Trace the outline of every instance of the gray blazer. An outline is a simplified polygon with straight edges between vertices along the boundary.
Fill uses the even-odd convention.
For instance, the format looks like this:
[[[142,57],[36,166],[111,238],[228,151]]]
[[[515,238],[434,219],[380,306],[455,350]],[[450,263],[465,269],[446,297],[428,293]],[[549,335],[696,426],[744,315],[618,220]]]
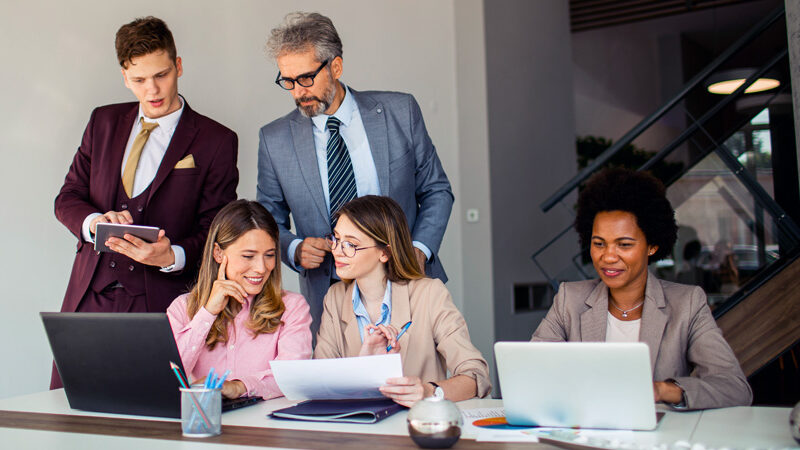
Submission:
[[[358,106],[378,175],[381,194],[392,198],[400,204],[407,218],[413,239],[422,242],[431,250],[432,255],[426,266],[426,274],[446,282],[447,277],[437,255],[449,218],[454,199],[450,184],[426,129],[420,109],[412,95],[402,93],[374,91],[360,92],[350,89]],[[283,262],[291,267],[295,266],[288,259],[288,248],[293,240],[309,237],[322,237],[332,232],[316,156],[311,120],[296,110],[266,125],[260,130],[257,199],[274,217],[279,227]],[[309,303],[313,320],[312,331],[315,335],[318,330],[323,307],[323,299],[330,286],[334,269],[330,253],[318,269],[299,271],[301,291]],[[294,232],[290,231],[290,213],[294,222]]]
[[[752,403],[752,392],[736,358],[717,325],[707,304],[706,295],[700,287],[679,284],[657,279],[652,273],[648,273],[639,340],[649,346],[652,372],[655,381],[674,380],[684,389],[687,409],[700,409],[747,405]],[[562,283],[549,311],[532,336],[532,341],[605,341],[608,309],[608,288],[599,280]]]

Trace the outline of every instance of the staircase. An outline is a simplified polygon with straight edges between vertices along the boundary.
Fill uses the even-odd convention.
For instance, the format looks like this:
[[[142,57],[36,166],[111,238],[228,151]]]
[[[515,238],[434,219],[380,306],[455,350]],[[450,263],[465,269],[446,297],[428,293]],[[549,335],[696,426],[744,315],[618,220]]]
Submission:
[[[765,35],[777,35],[776,28],[785,27],[785,14],[782,6],[772,12],[687,82],[681,91],[589,163],[574,177],[553,193],[540,207],[546,212],[558,204],[573,212],[575,194],[590,176],[604,167],[618,165],[637,137],[667,120],[673,128],[678,117],[684,125],[637,169],[650,171],[664,182],[680,228],[672,258],[655,263],[651,268],[660,278],[700,286],[706,291],[714,316],[748,376],[755,376],[767,366],[778,362],[782,370],[788,366],[799,374],[794,349],[800,340],[800,233],[798,212],[800,205],[787,50],[786,41],[777,46],[764,44]],[[586,249],[575,249],[569,267],[553,267],[548,252],[557,242],[578,242],[570,222],[531,258],[555,291],[560,282],[596,278]],[[761,56],[741,86],[729,95],[708,94],[706,85],[722,71],[730,69],[733,61],[742,61],[741,54]],[[764,77],[779,79],[781,87],[755,94],[744,93],[757,80]],[[763,50],[753,52],[754,45]]]

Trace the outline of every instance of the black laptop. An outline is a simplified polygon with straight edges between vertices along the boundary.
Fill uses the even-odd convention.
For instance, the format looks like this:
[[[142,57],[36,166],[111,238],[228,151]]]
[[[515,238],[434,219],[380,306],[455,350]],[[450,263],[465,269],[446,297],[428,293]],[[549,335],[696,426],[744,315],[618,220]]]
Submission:
[[[175,418],[180,418],[180,402],[179,383],[170,366],[170,360],[183,367],[167,316],[163,313],[50,313],[42,312],[41,315],[59,373],[71,408],[90,411]],[[245,406],[260,401],[259,396],[223,401],[223,411]]]

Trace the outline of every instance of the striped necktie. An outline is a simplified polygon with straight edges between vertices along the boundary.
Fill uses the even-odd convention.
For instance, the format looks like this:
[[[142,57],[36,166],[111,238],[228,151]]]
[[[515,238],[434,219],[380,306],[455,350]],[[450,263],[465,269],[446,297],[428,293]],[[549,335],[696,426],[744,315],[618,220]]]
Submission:
[[[330,204],[331,224],[333,225],[333,214],[338,211],[340,207],[357,196],[357,192],[353,167],[347,147],[339,131],[341,121],[331,115],[327,121],[327,127],[329,131],[329,137],[327,145],[327,160]]]

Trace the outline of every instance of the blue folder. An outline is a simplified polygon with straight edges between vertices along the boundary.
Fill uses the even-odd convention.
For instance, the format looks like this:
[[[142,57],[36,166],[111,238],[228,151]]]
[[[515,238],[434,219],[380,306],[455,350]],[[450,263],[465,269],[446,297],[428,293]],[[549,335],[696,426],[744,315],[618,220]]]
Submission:
[[[349,399],[347,400],[310,400],[302,402],[294,406],[274,411],[269,415],[273,418],[325,422],[372,423],[377,422],[405,408],[390,399]]]

